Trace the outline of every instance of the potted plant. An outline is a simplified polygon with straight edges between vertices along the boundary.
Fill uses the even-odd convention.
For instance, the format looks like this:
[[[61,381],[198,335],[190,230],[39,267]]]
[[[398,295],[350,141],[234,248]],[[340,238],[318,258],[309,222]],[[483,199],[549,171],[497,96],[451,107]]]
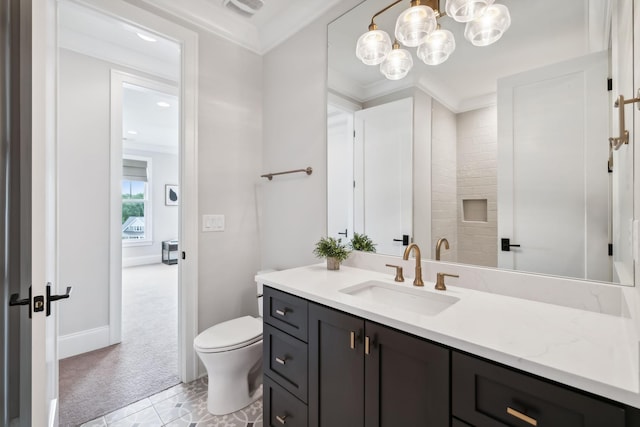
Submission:
[[[322,237],[316,244],[316,246],[313,252],[318,258],[327,258],[327,270],[339,270],[340,264],[343,261],[348,257],[350,252],[348,249],[347,245],[342,243],[340,238],[336,239],[332,237]]]
[[[362,234],[354,233],[350,243],[352,250],[367,252],[376,252],[375,244],[373,242],[366,234]]]

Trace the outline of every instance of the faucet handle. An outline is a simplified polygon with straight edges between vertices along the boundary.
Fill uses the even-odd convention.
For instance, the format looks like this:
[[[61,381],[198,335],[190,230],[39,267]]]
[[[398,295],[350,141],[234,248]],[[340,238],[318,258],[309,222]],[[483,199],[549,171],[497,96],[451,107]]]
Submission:
[[[403,271],[403,267],[401,266],[389,264],[386,264],[386,266],[395,268],[396,270],[396,275],[394,279],[397,282],[404,282]]]
[[[442,291],[446,290],[445,280],[445,276],[458,278],[459,276],[460,275],[437,272],[437,278],[435,286],[436,291],[437,290],[442,290]]]

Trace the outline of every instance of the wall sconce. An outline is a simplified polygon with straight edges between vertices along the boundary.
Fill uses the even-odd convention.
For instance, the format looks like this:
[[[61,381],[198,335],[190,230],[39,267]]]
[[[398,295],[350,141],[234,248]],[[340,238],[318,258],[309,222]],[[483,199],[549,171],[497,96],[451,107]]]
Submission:
[[[440,0],[411,0],[410,7],[402,12],[397,18],[394,32],[395,40],[392,46],[390,37],[385,31],[379,30],[374,21],[376,17],[404,0],[397,0],[373,15],[367,32],[359,37],[356,48],[356,56],[367,65],[380,65],[380,70],[385,77],[391,80],[397,80],[405,77],[414,64],[410,52],[400,46],[417,47],[417,56],[428,65],[437,65],[446,61],[456,47],[454,36],[449,30],[441,29],[437,19],[445,15],[440,9]],[[506,5],[494,4],[494,0],[447,0],[445,8],[446,14],[458,22],[466,23],[464,37],[475,46],[486,46],[496,42],[510,26],[510,16]]]

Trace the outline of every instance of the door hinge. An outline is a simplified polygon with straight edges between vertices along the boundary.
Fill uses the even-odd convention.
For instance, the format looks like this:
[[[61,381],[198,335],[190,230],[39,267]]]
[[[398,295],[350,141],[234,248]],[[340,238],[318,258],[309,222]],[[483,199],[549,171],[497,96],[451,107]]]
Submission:
[[[609,243],[608,246],[608,254],[609,256],[613,256],[613,244]]]
[[[181,256],[182,256],[182,260],[185,260],[186,258],[186,252],[184,251],[182,251]]]
[[[612,91],[613,89],[613,80],[612,78],[608,78],[607,81],[607,89],[608,91]]]

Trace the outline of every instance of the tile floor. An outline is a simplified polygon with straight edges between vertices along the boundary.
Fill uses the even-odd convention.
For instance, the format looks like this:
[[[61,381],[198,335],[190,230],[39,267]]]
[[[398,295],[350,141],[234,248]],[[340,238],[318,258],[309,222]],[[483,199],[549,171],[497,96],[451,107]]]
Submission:
[[[207,413],[207,377],[186,384],[180,384],[162,392],[84,424],[80,427],[103,427],[107,426],[128,427],[153,427],[157,426],[184,427],[263,427],[262,408],[262,399],[258,400],[249,406],[229,415],[217,416]]]

